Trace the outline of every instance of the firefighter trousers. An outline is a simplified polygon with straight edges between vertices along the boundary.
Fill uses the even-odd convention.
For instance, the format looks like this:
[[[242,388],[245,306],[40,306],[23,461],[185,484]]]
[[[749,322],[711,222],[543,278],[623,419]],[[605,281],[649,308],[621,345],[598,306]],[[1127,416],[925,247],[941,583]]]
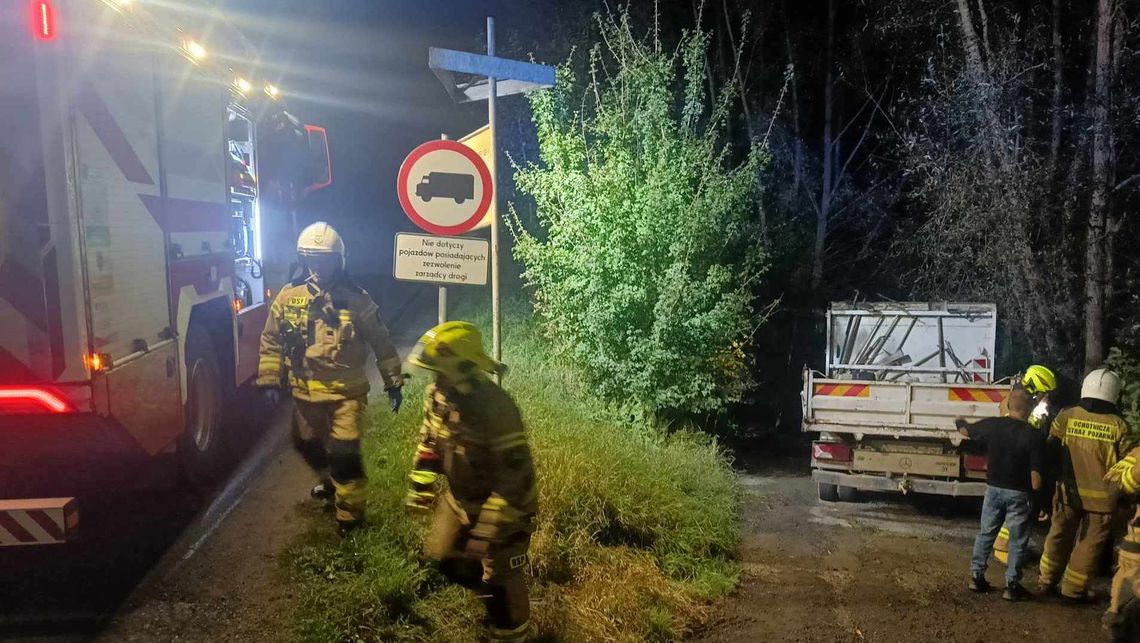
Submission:
[[[993,556],[996,561],[1003,565],[1008,565],[1009,545],[1009,538],[1010,534],[1008,524],[1003,523],[999,532],[994,542],[993,551]]]
[[[1098,568],[1099,556],[1110,536],[1113,514],[1089,512],[1065,500],[1065,494],[1058,493],[1054,503],[1051,525],[1040,561],[1040,585],[1054,587],[1059,581],[1061,594],[1071,598],[1080,598],[1086,594],[1090,580]]]
[[[529,532],[521,531],[499,543],[493,544],[485,555],[475,556],[467,553],[471,521],[460,515],[442,498],[435,507],[431,529],[425,543],[427,557],[439,561],[441,572],[454,582],[488,597],[485,604],[491,627],[491,641],[523,641],[529,632],[529,596],[525,576],[530,537]]]
[[[1140,543],[1126,541],[1122,542],[1118,550],[1117,567],[1112,580],[1109,613],[1118,614],[1122,606],[1136,599],[1134,591],[1140,588]]]
[[[367,405],[367,396],[348,399],[316,402],[294,399],[293,432],[294,446],[321,480],[331,479],[335,492],[336,520],[344,524],[360,521],[364,515],[366,482],[361,451],[360,441]]]

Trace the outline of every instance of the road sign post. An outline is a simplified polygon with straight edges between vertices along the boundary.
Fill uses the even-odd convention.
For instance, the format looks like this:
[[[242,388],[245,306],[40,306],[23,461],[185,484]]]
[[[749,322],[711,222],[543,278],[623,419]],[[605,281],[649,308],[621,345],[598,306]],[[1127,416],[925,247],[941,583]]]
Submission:
[[[491,221],[491,258],[492,322],[492,350],[494,359],[501,362],[501,321],[500,267],[499,216],[494,216]],[[489,87],[488,100],[488,121],[490,137],[490,169],[493,189],[497,186],[497,172],[496,103],[497,79],[491,74],[488,78]],[[495,46],[494,21],[493,17],[487,17],[487,56],[493,58]],[[501,384],[501,375],[497,372],[494,379]]]
[[[435,48],[429,48],[429,66],[455,101],[460,103],[486,99],[488,103],[488,125],[490,140],[488,162],[493,191],[497,188],[496,98],[554,85],[556,72],[553,67],[495,57],[494,18],[487,17],[487,54],[482,56],[465,52]],[[491,234],[492,330],[492,353],[495,360],[501,360],[501,304],[499,270],[500,242],[498,208],[492,210],[490,222]],[[486,83],[471,82],[457,83],[453,73],[486,77]],[[492,198],[499,198],[496,192]]]

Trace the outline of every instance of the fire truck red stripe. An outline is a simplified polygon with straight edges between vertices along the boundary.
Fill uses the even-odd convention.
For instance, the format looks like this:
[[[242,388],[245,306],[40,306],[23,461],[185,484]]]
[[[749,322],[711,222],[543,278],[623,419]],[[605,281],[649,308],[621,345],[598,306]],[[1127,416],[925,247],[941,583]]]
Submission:
[[[131,145],[129,140],[115,120],[113,115],[97,91],[90,83],[85,83],[77,97],[76,105],[125,178],[134,183],[153,185],[154,181]]]
[[[837,385],[826,384],[818,385],[816,390],[816,394],[826,396],[830,395],[835,389]]]
[[[30,533],[11,516],[5,512],[0,511],[0,528],[6,531],[21,542],[36,542],[36,538]]]
[[[993,389],[986,389],[985,393],[991,401],[999,403],[1003,400],[1005,396],[1003,390]]]
[[[851,397],[858,397],[867,389],[867,385],[853,385],[845,392],[844,396]]]
[[[63,540],[63,532],[47,513],[41,510],[29,510],[25,513],[34,521],[51,537],[55,540]]]

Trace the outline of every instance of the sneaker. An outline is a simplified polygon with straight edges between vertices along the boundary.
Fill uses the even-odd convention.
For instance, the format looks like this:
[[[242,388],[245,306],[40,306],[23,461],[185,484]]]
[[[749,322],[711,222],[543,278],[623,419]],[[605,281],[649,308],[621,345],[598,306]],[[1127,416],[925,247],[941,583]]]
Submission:
[[[1023,586],[1017,583],[1015,583],[1007,586],[1002,595],[1002,599],[1009,601],[1023,601],[1028,600],[1032,597],[1027,590],[1025,590]]]
[[[984,593],[989,591],[992,587],[985,578],[984,576],[972,576],[968,585],[969,590],[976,593]]]
[[[333,484],[329,481],[322,481],[315,485],[310,491],[311,498],[323,502],[331,502],[335,496],[335,490]]]

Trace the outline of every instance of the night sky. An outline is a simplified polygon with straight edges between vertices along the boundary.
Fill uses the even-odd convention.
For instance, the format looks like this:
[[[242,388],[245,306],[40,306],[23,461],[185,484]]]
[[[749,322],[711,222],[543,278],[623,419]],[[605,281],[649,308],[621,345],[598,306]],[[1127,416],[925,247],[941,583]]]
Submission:
[[[305,219],[326,218],[347,236],[350,270],[357,275],[390,276],[394,233],[418,231],[401,210],[394,190],[400,161],[417,145],[445,133],[455,139],[486,123],[486,104],[455,105],[426,65],[429,45],[483,53],[485,49],[485,20],[494,15],[499,42],[528,17],[506,10],[506,6],[526,7],[523,3],[453,1],[337,0],[331,3],[296,0],[229,0],[225,7],[228,16],[263,54],[262,76],[276,80],[285,94],[289,110],[306,122],[326,126],[332,153],[334,185],[310,197]],[[394,286],[385,280],[369,288]],[[509,180],[509,173],[500,169],[501,180]],[[526,101],[519,96],[504,101]]]

